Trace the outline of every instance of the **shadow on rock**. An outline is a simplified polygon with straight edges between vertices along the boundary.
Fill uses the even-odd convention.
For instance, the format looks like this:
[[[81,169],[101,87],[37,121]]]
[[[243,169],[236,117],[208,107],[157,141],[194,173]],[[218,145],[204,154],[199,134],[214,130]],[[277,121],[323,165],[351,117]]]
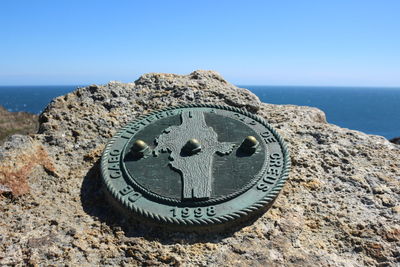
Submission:
[[[219,232],[211,228],[200,232],[188,231],[183,232],[158,226],[152,226],[146,223],[125,217],[119,208],[109,203],[100,178],[100,160],[93,165],[84,178],[81,189],[81,200],[84,211],[91,216],[95,217],[100,221],[106,223],[109,227],[115,231],[123,230],[126,238],[142,237],[150,241],[157,241],[163,244],[187,244],[211,242],[215,243],[219,242],[223,239],[231,236],[242,228],[253,223],[258,217],[258,216],[234,226],[231,226],[228,230],[224,229]]]

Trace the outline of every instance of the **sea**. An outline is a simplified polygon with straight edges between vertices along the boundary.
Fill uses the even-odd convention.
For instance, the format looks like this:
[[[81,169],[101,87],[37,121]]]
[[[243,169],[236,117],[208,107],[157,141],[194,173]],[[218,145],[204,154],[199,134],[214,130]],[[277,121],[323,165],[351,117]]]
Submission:
[[[328,122],[347,128],[361,131],[370,134],[383,136],[389,139],[400,136],[400,88],[358,87],[327,87],[305,86],[263,86],[239,85],[239,87],[247,88],[259,97],[262,102],[274,104],[288,104],[317,107],[325,112]],[[62,86],[0,86],[0,105],[13,112],[22,111],[38,114],[42,112],[50,101],[54,98],[70,92],[81,86],[74,85]]]

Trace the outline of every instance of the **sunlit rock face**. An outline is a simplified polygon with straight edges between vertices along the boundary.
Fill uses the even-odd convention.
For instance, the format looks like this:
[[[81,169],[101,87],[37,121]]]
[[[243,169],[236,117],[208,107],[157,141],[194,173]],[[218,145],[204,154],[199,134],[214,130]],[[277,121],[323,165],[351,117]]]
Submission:
[[[130,83],[111,82],[105,85],[94,85],[82,88],[53,100],[41,115],[39,133],[31,137],[14,135],[0,149],[0,190],[1,194],[0,265],[57,265],[61,262],[76,266],[121,265],[154,265],[255,266],[260,265],[333,266],[398,265],[400,251],[400,147],[382,138],[343,128],[327,123],[323,112],[315,108],[261,103],[257,97],[247,90],[238,88],[224,80],[218,73],[210,71],[196,71],[188,75],[149,73]],[[98,160],[107,141],[122,126],[141,115],[161,108],[188,103],[209,103],[229,105],[245,109],[263,117],[285,138],[291,152],[292,170],[288,181],[272,208],[257,220],[242,228],[236,228],[220,234],[167,232],[144,224],[129,221],[122,217],[109,205],[102,192],[98,173]]]

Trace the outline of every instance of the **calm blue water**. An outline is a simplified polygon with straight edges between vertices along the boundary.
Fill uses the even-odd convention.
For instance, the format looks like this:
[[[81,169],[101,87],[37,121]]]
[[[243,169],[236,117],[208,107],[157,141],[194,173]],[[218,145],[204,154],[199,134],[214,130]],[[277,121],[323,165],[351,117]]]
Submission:
[[[384,136],[389,139],[395,137],[400,136],[400,88],[365,88],[343,87],[303,87],[265,86],[247,86],[250,90],[258,96],[263,102],[277,104],[290,104],[310,106],[319,108],[325,112],[328,122],[347,128],[358,130],[366,133]]]
[[[54,98],[65,94],[70,92],[74,90],[77,86],[72,85],[70,86],[0,86],[0,105],[13,112],[20,111],[24,111],[37,114],[41,113],[50,101]]]
[[[263,102],[277,104],[286,104],[303,105],[317,107],[323,110],[326,114],[328,122],[344,127],[362,131],[366,133],[380,135],[390,138],[400,136],[400,88],[396,89],[390,88],[363,88],[341,87],[312,87],[290,86],[240,86],[249,89],[257,95]],[[11,111],[25,111],[39,114],[53,98],[67,93],[75,89],[78,86],[0,86],[0,104]]]

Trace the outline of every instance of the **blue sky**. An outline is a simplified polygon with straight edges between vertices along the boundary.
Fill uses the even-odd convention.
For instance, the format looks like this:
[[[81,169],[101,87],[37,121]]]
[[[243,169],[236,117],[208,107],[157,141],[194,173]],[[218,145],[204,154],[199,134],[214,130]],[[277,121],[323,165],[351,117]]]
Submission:
[[[280,1],[97,1],[80,0],[44,1],[1,0],[0,5],[0,85],[46,85],[106,83],[111,80],[129,82],[148,72],[163,72],[185,74],[197,69],[209,69],[216,70],[232,83],[251,85],[301,85],[400,86],[400,0],[382,0]]]

